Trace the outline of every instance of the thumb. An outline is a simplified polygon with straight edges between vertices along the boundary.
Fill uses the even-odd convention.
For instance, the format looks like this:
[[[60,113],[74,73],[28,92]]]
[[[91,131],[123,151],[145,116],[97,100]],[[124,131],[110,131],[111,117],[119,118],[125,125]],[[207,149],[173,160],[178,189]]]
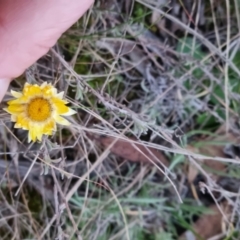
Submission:
[[[1,101],[9,84],[10,80],[20,75],[30,66],[43,55],[47,53],[64,31],[65,31],[81,17],[88,9],[94,1],[92,0],[23,0],[0,0],[0,85],[0,101]]]

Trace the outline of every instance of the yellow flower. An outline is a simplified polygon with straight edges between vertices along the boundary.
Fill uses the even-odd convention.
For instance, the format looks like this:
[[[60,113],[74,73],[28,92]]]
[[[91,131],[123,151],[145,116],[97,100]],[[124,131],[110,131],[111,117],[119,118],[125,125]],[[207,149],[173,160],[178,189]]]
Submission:
[[[65,116],[69,116],[76,113],[75,111],[65,105],[69,102],[63,100],[63,92],[57,93],[57,89],[50,84],[45,82],[39,86],[35,84],[34,85],[27,83],[24,86],[22,93],[14,91],[11,91],[11,93],[16,99],[9,101],[8,104],[9,106],[4,110],[11,114],[11,121],[16,122],[14,128],[21,128],[25,130],[29,130],[28,137],[28,142],[39,140],[40,142],[42,139],[42,135],[52,135],[56,129],[56,123],[63,125],[68,125],[71,123],[69,121],[59,115]]]

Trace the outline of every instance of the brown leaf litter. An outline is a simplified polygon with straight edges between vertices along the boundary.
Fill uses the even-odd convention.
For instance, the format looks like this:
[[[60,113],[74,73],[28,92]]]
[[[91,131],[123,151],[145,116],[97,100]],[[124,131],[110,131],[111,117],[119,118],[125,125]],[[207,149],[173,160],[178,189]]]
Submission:
[[[226,224],[224,217],[219,209],[216,205],[213,205],[208,209],[212,212],[203,215],[192,225],[193,229],[195,233],[194,235],[191,231],[187,231],[178,239],[181,240],[205,240],[219,234],[224,233]],[[221,205],[221,209],[223,209],[224,214],[227,215],[231,212],[229,206],[225,203]]]
[[[99,141],[102,146],[106,148],[110,146],[114,141],[116,141],[112,147],[110,148],[110,152],[120,157],[128,160],[134,162],[147,163],[151,163],[151,161],[155,163],[160,163],[165,166],[169,166],[169,162],[165,156],[161,152],[156,149],[149,147],[147,147],[139,143],[136,143],[137,139],[132,137],[127,140],[120,139],[116,140],[116,138],[109,136],[101,136],[91,135],[90,139],[91,138]]]
[[[215,236],[220,234],[224,235],[224,226],[226,225],[221,212],[216,205],[212,205],[208,208],[216,214],[205,214],[200,217],[198,221],[194,223],[193,228],[193,232],[187,231],[180,237],[180,240],[184,239],[189,240],[207,239]],[[240,142],[239,138],[237,134],[231,131],[226,133],[224,124],[216,132],[216,137],[212,136],[204,139],[204,141],[209,143],[203,146],[198,148],[190,146],[187,148],[194,152],[207,156],[218,157],[226,157],[224,150],[225,145],[228,144],[239,144]],[[214,174],[215,173],[226,172],[226,164],[222,162],[207,159],[202,161],[202,166],[205,168],[206,172],[210,173],[213,180],[217,182],[221,179],[220,175]],[[198,198],[195,187],[193,187],[193,182],[199,172],[199,170],[195,165],[190,163],[188,170],[188,180],[191,186],[192,191],[195,199],[199,199]],[[228,214],[231,210],[225,201],[222,205],[221,209]],[[218,142],[227,143],[220,145],[215,145],[210,143],[214,143]],[[192,233],[195,231],[196,235]]]
[[[224,151],[224,147],[228,144],[232,144],[236,145],[240,144],[240,139],[238,135],[232,131],[229,131],[227,134],[225,131],[225,125],[222,125],[215,133],[215,137],[212,136],[205,138],[199,141],[205,142],[205,144],[199,147],[195,147],[190,145],[187,148],[193,152],[208,156],[215,157],[219,157],[223,158],[227,156],[225,155]],[[204,160],[203,160],[201,164],[206,171],[206,172],[210,173],[212,178],[216,181],[219,179],[219,175],[213,173],[222,173],[226,171],[226,164],[223,162],[214,160],[206,159]],[[196,167],[191,164],[189,166],[189,182],[191,183],[195,178],[199,172],[199,171]],[[220,144],[215,144],[217,143],[222,143]]]

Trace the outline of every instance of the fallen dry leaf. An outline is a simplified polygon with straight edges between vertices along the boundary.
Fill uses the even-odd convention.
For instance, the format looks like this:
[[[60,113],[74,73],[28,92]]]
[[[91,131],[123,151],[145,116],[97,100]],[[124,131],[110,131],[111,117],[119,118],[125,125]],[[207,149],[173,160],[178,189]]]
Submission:
[[[226,157],[223,150],[223,146],[210,145],[202,147],[198,148],[197,148],[190,146],[186,148],[192,152],[197,153],[203,155],[215,157]],[[206,172],[211,173],[211,177],[216,181],[219,179],[218,175],[214,175],[213,172],[216,171],[220,173],[220,172],[224,172],[226,169],[226,164],[222,162],[218,161],[208,160],[210,159],[207,159],[197,162],[200,163],[204,168]],[[198,174],[199,173],[199,169],[194,164],[190,163],[189,162],[188,168],[187,175],[189,183],[192,183]]]
[[[200,141],[211,142],[220,142],[228,144],[230,143],[235,144],[239,144],[240,142],[239,136],[232,132],[226,133],[225,130],[225,125],[222,125],[216,132],[216,136],[218,137],[209,137],[202,140]],[[208,144],[201,147],[188,146],[187,148],[191,151],[197,153],[208,156],[217,157],[226,157],[225,153],[224,152],[224,145],[216,145],[212,144]],[[212,172],[211,171],[211,170],[219,172],[224,172],[226,169],[226,164],[223,162],[206,159],[207,160],[203,160],[202,165],[206,167],[206,171]],[[188,176],[189,182],[192,182],[195,178],[198,172],[194,166],[190,165],[189,166],[189,171]],[[220,178],[216,175],[213,177],[216,181]]]
[[[180,236],[179,240],[205,240],[209,238],[219,234],[222,233],[222,226],[226,224],[224,224],[224,219],[221,212],[220,211],[216,205],[209,206],[212,213],[202,215],[195,223],[193,226],[193,229],[196,234],[196,235],[192,232],[190,230],[185,232],[184,234]],[[222,204],[221,208],[225,215],[227,215],[230,210],[230,209],[225,202],[224,204]]]
[[[198,239],[191,231],[187,231],[181,236],[179,240],[193,240],[204,239],[204,240],[222,232],[222,215],[216,205],[209,207],[217,214],[213,215],[206,214],[200,217],[200,218],[193,226],[194,231],[202,237]],[[216,157],[226,157],[224,153],[224,145],[220,146],[208,144],[198,148],[191,146],[187,146],[190,151],[204,155]],[[223,142],[235,144],[239,144],[240,142],[238,136],[232,132],[226,133],[225,131],[225,127],[224,125],[218,129],[216,133],[216,137],[209,137],[204,139],[205,141],[212,142]],[[202,165],[207,167],[206,171],[213,170],[218,172],[222,172],[226,171],[226,165],[222,162],[205,159],[207,160],[203,160]],[[188,170],[188,180],[192,187],[193,186],[193,182],[198,173],[197,169],[194,165],[190,163]],[[222,178],[217,175],[212,174],[212,178],[216,181],[218,181]],[[193,188],[192,191],[195,199],[199,199],[195,192],[195,188]]]
[[[223,125],[216,131],[216,135],[217,133],[218,137],[214,138],[209,137],[209,138],[205,140],[209,141],[213,141],[224,142],[227,144],[239,144],[240,142],[239,136],[235,133],[231,131],[230,130],[227,134],[225,131],[225,125]],[[200,152],[206,155],[207,155],[211,156],[226,157],[224,153],[224,147],[226,146],[213,146],[209,145],[211,146],[206,146],[202,148],[200,148]],[[211,168],[217,171],[224,171],[225,169],[225,164],[222,162],[213,161],[209,160],[205,160],[204,163],[207,167]]]
[[[165,156],[159,151],[157,149],[146,147],[140,144],[136,143],[132,143],[126,140],[118,139],[115,144],[111,147],[110,151],[116,155],[117,155],[130,161],[137,162],[147,163],[151,163],[148,158],[150,158],[153,162],[157,163],[161,163],[165,166],[169,166],[169,163]],[[91,138],[98,140],[101,145],[106,148],[116,139],[114,137],[106,136],[97,136],[91,136]],[[137,141],[137,139],[133,138],[129,138],[130,141]]]

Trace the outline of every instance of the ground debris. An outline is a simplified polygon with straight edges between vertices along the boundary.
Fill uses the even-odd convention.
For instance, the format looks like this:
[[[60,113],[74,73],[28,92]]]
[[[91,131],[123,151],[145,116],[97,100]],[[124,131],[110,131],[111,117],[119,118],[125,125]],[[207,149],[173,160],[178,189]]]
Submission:
[[[207,143],[202,146],[198,147],[196,147],[189,145],[187,148],[193,152],[208,156],[217,157],[222,157],[222,158],[226,157],[225,150],[226,146],[231,145],[239,145],[240,141],[240,140],[237,134],[230,130],[227,134],[225,131],[225,127],[223,124],[216,132],[216,136],[211,136],[206,138],[205,139],[200,141]],[[202,162],[202,164],[204,168],[207,172],[211,173],[213,179],[217,181],[220,179],[219,175],[213,173],[222,173],[226,171],[226,164],[223,162],[219,161],[215,161],[208,159],[207,159]],[[194,173],[195,177],[191,175],[191,180],[192,182],[195,178],[198,172],[199,171],[194,171]],[[190,166],[190,170],[192,170],[191,168]],[[196,170],[196,166],[194,169]]]
[[[165,156],[161,152],[156,149],[151,148],[143,145],[135,142],[138,140],[132,137],[128,140],[118,139],[114,145],[110,148],[111,153],[113,153],[118,156],[128,160],[131,161],[141,163],[151,163],[149,159],[150,157],[151,161],[152,161],[156,163],[160,163],[165,166],[169,166],[169,162]],[[115,139],[114,137],[108,136],[92,136],[91,138],[98,140],[101,145],[106,148],[112,144]]]
[[[191,232],[189,231],[185,232],[184,234],[180,236],[179,240],[204,240],[219,234],[223,233],[226,224],[223,217],[222,213],[216,205],[213,205],[209,207],[210,213],[202,215],[194,224]],[[228,207],[226,203],[225,203],[221,205],[221,210],[224,212],[225,216],[230,212],[230,208]],[[195,234],[192,233],[195,232]]]

